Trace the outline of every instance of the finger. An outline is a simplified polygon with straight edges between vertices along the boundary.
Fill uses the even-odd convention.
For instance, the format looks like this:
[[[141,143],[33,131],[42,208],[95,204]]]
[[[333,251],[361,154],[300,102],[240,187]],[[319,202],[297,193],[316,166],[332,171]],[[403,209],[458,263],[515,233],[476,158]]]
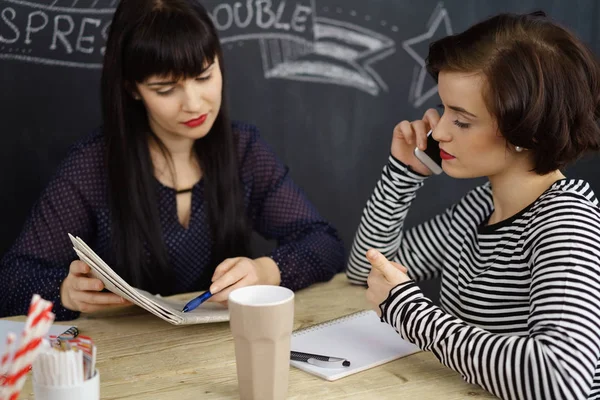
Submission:
[[[234,284],[245,277],[248,273],[248,269],[244,267],[245,263],[241,263],[238,258],[238,262],[234,265],[218,279],[212,283],[209,289],[213,296],[222,290]]]
[[[406,274],[408,273],[408,269],[404,266],[398,263],[391,261],[389,262],[395,267],[401,271]]]
[[[380,272],[385,278],[388,282],[392,283],[397,281],[401,279],[401,272],[396,268],[378,251],[374,249],[370,249],[367,253],[367,258],[371,264],[374,269]]]
[[[104,284],[98,279],[94,278],[80,277],[76,277],[73,281],[73,288],[79,291],[102,291],[104,288]]]
[[[85,275],[90,273],[91,269],[86,263],[82,261],[76,260],[77,261],[73,261],[70,265],[70,273],[77,275]]]
[[[429,108],[425,113],[423,117],[423,119],[430,130],[431,129],[435,129],[440,119],[440,116],[437,110],[433,108]]]
[[[426,150],[427,140],[427,134],[428,130],[425,122],[421,120],[417,120],[412,123],[413,130],[415,135],[417,145],[421,151]]]
[[[79,303],[98,304],[108,305],[113,304],[124,305],[126,302],[126,300],[119,296],[113,293],[99,293],[87,291],[76,291],[71,295],[74,301]]]
[[[409,144],[414,144],[415,142],[414,134],[412,126],[410,122],[406,120],[401,122],[397,125],[399,129],[395,130],[394,135],[397,138],[403,139]]]
[[[245,276],[234,284],[222,290],[210,298],[210,301],[217,302],[221,303],[227,301],[230,293],[235,289],[251,285],[251,281]]]
[[[228,271],[240,261],[241,257],[237,257],[235,258],[230,258],[225,260],[220,264],[216,268],[212,278],[211,282],[214,282],[220,278],[225,273]]]
[[[404,121],[399,122],[394,128],[393,133],[394,136],[398,138],[403,138],[403,134],[402,129],[404,126],[405,128],[407,123],[410,124],[409,121],[404,120]]]

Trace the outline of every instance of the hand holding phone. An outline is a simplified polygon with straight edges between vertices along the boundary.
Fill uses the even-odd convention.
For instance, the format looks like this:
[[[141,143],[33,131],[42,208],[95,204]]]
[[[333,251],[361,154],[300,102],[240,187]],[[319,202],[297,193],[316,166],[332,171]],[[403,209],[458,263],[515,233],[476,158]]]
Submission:
[[[435,157],[439,157],[439,149],[438,144],[433,138],[429,132],[438,124],[440,117],[438,111],[432,108],[426,111],[422,119],[411,121],[405,120],[396,125],[394,130],[391,148],[391,154],[397,159],[406,165],[410,166],[412,170],[423,175],[429,175],[432,173],[441,173],[441,168],[438,162],[438,168],[435,167]],[[420,151],[414,150],[416,146]]]
[[[442,166],[442,161],[440,153],[439,143],[433,138],[431,129],[427,134],[427,144],[425,150],[421,150],[416,146],[414,150],[414,155],[432,172],[437,175],[441,174],[443,171]]]

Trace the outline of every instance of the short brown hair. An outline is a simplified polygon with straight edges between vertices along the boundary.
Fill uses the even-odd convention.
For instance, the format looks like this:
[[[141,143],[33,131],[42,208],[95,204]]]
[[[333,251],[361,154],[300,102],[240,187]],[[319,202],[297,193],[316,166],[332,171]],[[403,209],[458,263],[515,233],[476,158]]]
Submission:
[[[487,87],[483,94],[488,110],[496,118],[500,132],[512,145],[523,147],[533,152],[534,172],[544,174],[563,167],[574,161],[587,152],[600,150],[600,129],[596,121],[600,116],[600,67],[593,52],[572,33],[546,17],[542,11],[524,15],[500,14],[477,24],[462,33],[446,37],[431,44],[427,61],[427,69],[436,81],[441,70],[461,72],[481,72],[487,77]]]

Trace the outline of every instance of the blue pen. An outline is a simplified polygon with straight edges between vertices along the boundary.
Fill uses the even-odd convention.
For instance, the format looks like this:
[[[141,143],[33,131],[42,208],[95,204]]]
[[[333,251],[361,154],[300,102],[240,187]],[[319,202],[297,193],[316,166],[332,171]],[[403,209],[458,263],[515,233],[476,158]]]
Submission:
[[[182,312],[188,312],[193,310],[199,306],[204,302],[209,299],[212,295],[211,291],[206,291],[206,292],[193,299],[186,304],[183,309]]]

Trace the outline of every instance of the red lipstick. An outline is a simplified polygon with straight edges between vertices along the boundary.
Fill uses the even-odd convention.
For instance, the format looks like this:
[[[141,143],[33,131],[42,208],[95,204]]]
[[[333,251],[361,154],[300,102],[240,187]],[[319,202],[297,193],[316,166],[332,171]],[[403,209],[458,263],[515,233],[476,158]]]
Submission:
[[[454,156],[444,151],[445,150],[440,149],[440,157],[444,160],[450,160],[455,158]]]
[[[185,125],[191,128],[193,128],[201,125],[206,121],[208,114],[204,114],[199,117],[188,121],[183,123]]]

